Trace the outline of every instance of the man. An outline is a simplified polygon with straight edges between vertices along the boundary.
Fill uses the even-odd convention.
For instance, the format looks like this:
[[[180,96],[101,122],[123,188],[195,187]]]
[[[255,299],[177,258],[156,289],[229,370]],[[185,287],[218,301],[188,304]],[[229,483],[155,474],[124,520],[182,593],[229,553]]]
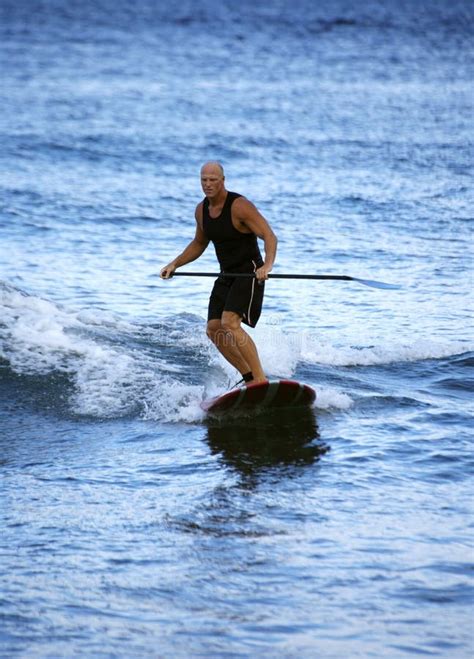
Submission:
[[[272,269],[276,253],[277,239],[266,220],[252,203],[241,195],[226,190],[224,171],[219,162],[207,162],[201,169],[201,183],[205,198],[197,205],[195,213],[196,229],[194,238],[180,255],[161,270],[161,277],[168,280],[176,269],[200,257],[212,240],[222,273],[253,273],[253,277],[220,277],[216,280],[209,300],[207,334],[227,361],[240,372],[245,383],[266,381],[265,376],[254,341],[241,326],[242,322],[254,328],[260,315],[264,290],[264,283]],[[264,240],[265,260],[263,260],[257,242],[257,237]]]

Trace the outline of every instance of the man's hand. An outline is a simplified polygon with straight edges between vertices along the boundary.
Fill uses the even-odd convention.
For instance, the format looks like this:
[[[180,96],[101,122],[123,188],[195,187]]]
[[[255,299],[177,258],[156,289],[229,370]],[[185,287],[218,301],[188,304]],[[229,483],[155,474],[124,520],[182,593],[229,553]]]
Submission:
[[[166,279],[171,278],[176,268],[174,261],[163,268],[162,269],[160,273],[161,278]]]
[[[268,279],[268,275],[272,268],[264,265],[262,266],[256,270],[255,275],[258,281],[262,282]]]

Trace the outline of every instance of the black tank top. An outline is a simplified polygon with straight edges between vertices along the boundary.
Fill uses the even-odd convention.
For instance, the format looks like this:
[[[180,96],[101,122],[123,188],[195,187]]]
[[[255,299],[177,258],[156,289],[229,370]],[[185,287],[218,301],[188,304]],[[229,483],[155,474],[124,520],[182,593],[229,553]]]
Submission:
[[[216,218],[211,218],[209,212],[209,202],[206,196],[203,201],[203,230],[207,238],[213,242],[217,258],[222,272],[252,272],[264,263],[257,242],[257,236],[253,233],[243,233],[237,230],[232,223],[231,208],[234,201],[243,195],[232,192],[228,192],[221,214]]]

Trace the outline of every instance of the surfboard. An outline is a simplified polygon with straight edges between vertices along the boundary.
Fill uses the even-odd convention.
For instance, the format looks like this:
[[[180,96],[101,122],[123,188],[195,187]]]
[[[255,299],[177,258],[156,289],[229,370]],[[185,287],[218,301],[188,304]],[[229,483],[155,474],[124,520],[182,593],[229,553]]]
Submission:
[[[238,387],[224,394],[201,402],[201,409],[210,414],[221,414],[231,412],[257,409],[262,408],[289,408],[306,407],[312,405],[316,397],[316,391],[308,385],[292,380],[270,380],[264,382]]]

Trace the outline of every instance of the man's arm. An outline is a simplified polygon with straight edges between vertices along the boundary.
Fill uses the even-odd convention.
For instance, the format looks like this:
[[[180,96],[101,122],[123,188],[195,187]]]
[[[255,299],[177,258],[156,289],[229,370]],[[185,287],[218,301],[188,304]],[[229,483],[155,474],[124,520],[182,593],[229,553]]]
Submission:
[[[264,241],[265,257],[263,266],[257,269],[256,273],[257,279],[262,280],[268,279],[268,275],[271,271],[275,260],[277,247],[277,238],[266,219],[261,214],[252,202],[243,197],[239,197],[234,203],[232,208],[234,213],[234,217],[238,225],[239,229],[245,232],[251,232],[255,234]]]
[[[160,274],[163,279],[170,278],[176,269],[199,258],[208,246],[209,242],[204,233],[202,226],[202,211],[201,204],[199,204],[196,209],[195,215],[196,221],[196,230],[194,238],[187,246],[182,253],[175,258],[175,259],[162,269]]]

